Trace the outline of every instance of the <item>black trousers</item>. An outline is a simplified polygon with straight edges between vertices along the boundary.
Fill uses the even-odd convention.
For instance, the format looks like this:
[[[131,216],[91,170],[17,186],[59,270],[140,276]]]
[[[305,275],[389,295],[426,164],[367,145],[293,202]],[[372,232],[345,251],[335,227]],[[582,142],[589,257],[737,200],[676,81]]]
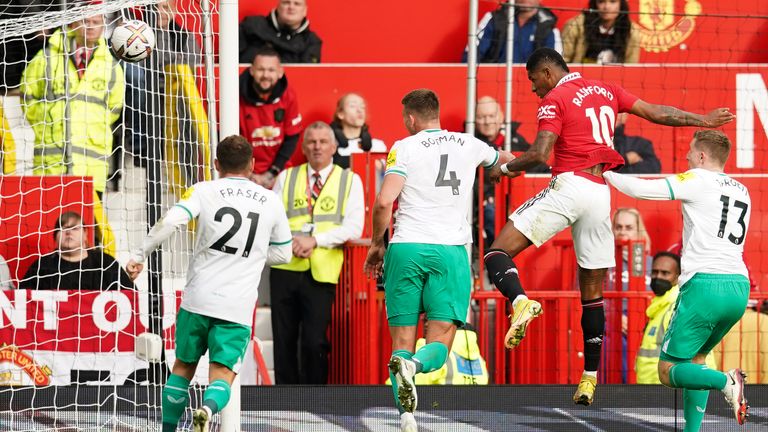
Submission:
[[[274,345],[274,367],[276,384],[327,384],[328,378],[330,344],[327,335],[331,319],[331,311],[335,296],[336,284],[316,282],[313,278],[310,271],[298,272],[272,268],[270,275],[271,316]]]

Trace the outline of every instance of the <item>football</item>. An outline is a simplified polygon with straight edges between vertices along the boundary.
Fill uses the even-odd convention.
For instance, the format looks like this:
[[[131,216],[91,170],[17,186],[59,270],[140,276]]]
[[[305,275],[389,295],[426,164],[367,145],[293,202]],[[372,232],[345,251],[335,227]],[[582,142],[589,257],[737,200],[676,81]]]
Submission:
[[[155,46],[155,36],[153,31],[148,24],[140,20],[129,20],[123,22],[113,30],[109,40],[110,49],[117,58],[130,62],[138,62],[148,57],[151,53]]]

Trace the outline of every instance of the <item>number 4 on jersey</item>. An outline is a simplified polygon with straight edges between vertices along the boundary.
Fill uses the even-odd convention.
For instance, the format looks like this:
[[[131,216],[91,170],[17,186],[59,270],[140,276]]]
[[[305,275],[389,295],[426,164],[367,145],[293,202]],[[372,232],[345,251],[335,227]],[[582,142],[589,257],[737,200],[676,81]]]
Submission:
[[[448,154],[442,154],[440,157],[440,163],[438,175],[435,182],[435,187],[440,187],[447,186],[452,188],[453,195],[459,195],[459,187],[461,183],[461,179],[458,179],[455,171],[448,171],[449,178],[445,179],[447,167]]]

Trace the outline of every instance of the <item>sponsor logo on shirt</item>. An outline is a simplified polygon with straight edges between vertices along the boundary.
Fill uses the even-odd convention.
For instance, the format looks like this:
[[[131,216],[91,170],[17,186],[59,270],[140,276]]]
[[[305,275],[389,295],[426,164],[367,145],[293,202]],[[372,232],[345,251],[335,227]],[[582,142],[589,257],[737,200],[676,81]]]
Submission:
[[[282,143],[282,135],[280,127],[268,125],[270,126],[264,126],[254,129],[251,135],[251,143],[253,147],[265,146],[270,147],[276,146]]]
[[[556,117],[556,105],[544,105],[539,107],[537,114],[537,120],[548,119],[552,119]]]
[[[392,149],[389,153],[387,157],[386,164],[386,169],[388,169],[395,165],[397,160],[397,151],[396,149]]]
[[[302,118],[301,114],[297,115],[293,120],[292,118],[291,125],[294,126],[295,126],[301,123],[302,119]]]

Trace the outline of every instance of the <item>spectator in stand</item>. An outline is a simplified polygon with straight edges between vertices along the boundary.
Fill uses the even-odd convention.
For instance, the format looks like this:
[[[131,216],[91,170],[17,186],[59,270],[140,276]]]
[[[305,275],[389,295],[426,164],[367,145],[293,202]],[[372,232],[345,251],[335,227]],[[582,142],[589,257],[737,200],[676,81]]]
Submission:
[[[2,255],[0,255],[0,290],[4,290],[13,289],[14,287],[11,277],[9,268],[6,261]]]
[[[563,57],[566,62],[573,63],[635,63],[639,62],[640,42],[640,33],[635,24],[630,21],[628,0],[589,0],[589,9],[566,22],[562,32],[563,46]]]
[[[615,150],[625,159],[625,165],[617,172],[628,174],[649,174],[661,172],[661,164],[655,154],[653,147],[653,143],[648,139],[638,136],[629,136],[624,134],[627,113],[622,113],[617,117],[613,143]]]
[[[361,237],[365,215],[362,182],[358,175],[331,163],[337,146],[331,126],[323,122],[314,122],[305,129],[302,147],[308,162],[281,172],[274,186],[275,193],[281,197],[287,212],[290,228],[293,233],[293,260],[288,264],[272,267],[270,274],[271,315],[274,339],[275,384],[327,384],[330,346],[327,336],[336,289],[344,258],[343,246],[345,242]]]
[[[257,52],[249,69],[240,74],[240,134],[250,141],[253,148],[254,170],[251,180],[269,189],[273,187],[276,177],[284,168],[295,152],[301,129],[302,118],[299,111],[297,95],[288,84],[277,52],[270,47],[262,47]]]
[[[617,243],[632,240],[645,240],[645,269],[646,273],[644,286],[648,287],[651,281],[650,276],[653,259],[650,255],[651,241],[644,224],[642,216],[636,208],[618,208],[612,217],[612,230]],[[621,348],[622,356],[621,375],[623,383],[627,384],[628,380],[627,334],[629,325],[628,318],[628,305],[626,301],[621,301],[622,313],[621,319],[622,341]],[[629,246],[623,246],[621,256],[622,261],[621,272],[621,291],[628,291],[630,262],[629,261]],[[606,290],[615,290],[617,274],[615,267],[608,270],[607,285]],[[603,352],[604,356],[611,351],[609,338],[607,335],[604,343],[606,348]],[[609,301],[606,305],[606,319],[610,316],[614,306]],[[606,367],[608,362],[604,360],[601,364]]]
[[[59,289],[68,290],[80,289],[85,290],[115,290],[123,288],[133,289],[134,285],[131,279],[114,258],[96,247],[89,247],[81,215],[75,212],[65,212],[59,218],[56,223],[53,234],[57,247],[55,251],[42,256],[31,265],[20,284],[20,289],[30,289],[53,290]]]
[[[250,63],[258,50],[264,46],[272,46],[279,54],[281,61],[285,63],[320,63],[322,41],[317,35],[309,29],[309,21],[307,17],[307,0],[278,0],[277,7],[265,16],[250,16],[245,18],[240,25],[240,38],[239,42],[240,56],[240,63]]]
[[[10,37],[6,39],[0,40],[0,57],[2,61],[0,65],[0,89],[3,95],[19,87],[23,71],[29,61],[43,48],[46,38],[51,34],[46,30],[42,30],[36,33],[27,34],[22,38],[16,38]],[[0,21],[30,17],[36,15],[60,10],[60,5],[56,2],[49,0],[27,0],[23,2],[10,2],[3,5],[8,5],[0,10]]]
[[[768,384],[768,314],[768,301],[759,302],[755,300],[749,300],[744,314],[739,322],[733,326],[720,343],[714,347],[713,352],[717,370],[728,370],[732,368],[741,367],[748,376],[751,384]]]
[[[515,4],[513,63],[525,63],[534,50],[541,47],[553,48],[562,53],[562,45],[559,31],[556,27],[557,18],[549,9],[540,6],[540,0],[517,0]],[[503,3],[495,10],[484,15],[478,25],[478,62],[485,63],[506,63],[507,22],[509,4]],[[465,50],[462,59],[463,63],[467,61],[467,51]]]
[[[383,141],[371,137],[367,121],[367,110],[365,98],[356,93],[347,93],[338,100],[333,120],[330,125],[333,130],[338,146],[333,159],[333,163],[343,168],[350,168],[350,155],[354,153],[367,152],[387,152],[387,148]]]
[[[168,98],[181,96],[166,93],[166,81],[168,73],[174,73],[179,80],[188,75],[167,70],[171,67],[186,66],[194,79],[195,66],[202,62],[201,51],[194,36],[175,20],[178,13],[176,0],[165,0],[156,4],[154,9],[148,9],[145,19],[154,30],[156,41],[155,49],[146,61],[135,63],[125,62],[127,90],[126,95],[126,122],[131,132],[127,150],[132,153],[135,165],[146,166],[148,139],[162,139],[165,130],[164,123],[166,102]],[[199,140],[193,135],[194,128],[188,107],[172,104],[178,108],[172,115],[180,122],[176,140],[182,162],[185,166],[188,186],[199,180],[191,172],[189,166],[194,164],[191,159],[192,148],[188,148]]]
[[[69,38],[60,29],[53,33],[44,49],[33,58],[23,73],[20,90],[22,94],[22,108],[35,133],[34,175],[60,175],[67,174],[92,177],[95,191],[100,200],[105,189],[113,140],[112,125],[118,118],[123,105],[124,83],[122,66],[111,56],[104,36],[104,18],[100,15],[94,15],[68,25]]]
[[[504,115],[500,105],[492,96],[482,96],[477,100],[475,122],[476,122],[475,137],[486,143],[497,150],[503,150],[505,141],[504,126]],[[496,183],[491,181],[487,170],[483,170],[484,182],[484,196],[483,205],[485,244],[488,248],[495,238],[494,222],[495,218],[495,193]],[[513,121],[510,128],[512,133],[510,150],[515,157],[526,151],[530,146],[526,139],[516,131],[521,124]],[[526,170],[527,173],[549,173],[549,167],[544,163]],[[475,185],[474,196],[478,194]],[[476,215],[477,211],[472,212]]]

